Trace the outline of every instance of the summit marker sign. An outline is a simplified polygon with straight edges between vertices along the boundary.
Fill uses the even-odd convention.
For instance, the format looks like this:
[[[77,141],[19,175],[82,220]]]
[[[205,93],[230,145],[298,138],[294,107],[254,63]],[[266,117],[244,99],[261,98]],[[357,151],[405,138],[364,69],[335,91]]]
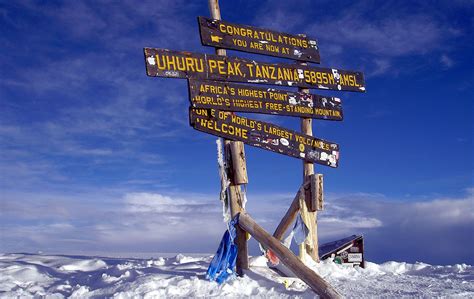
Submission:
[[[269,88],[258,87],[251,85],[214,81],[189,79],[189,94],[191,105],[195,108],[210,108],[227,111],[257,113],[292,116],[341,121],[343,118],[341,100],[336,97],[320,96],[320,95]]]
[[[286,63],[276,64],[232,57],[196,53],[155,48],[144,48],[147,75],[154,77],[182,78],[240,82],[281,85],[332,90],[340,90],[360,92],[365,92],[364,75],[360,72],[354,71]]]
[[[314,163],[335,168],[339,165],[340,148],[337,143],[314,137],[312,127],[313,119],[342,121],[343,117],[341,100],[336,97],[324,96],[311,93],[309,88],[339,91],[366,92],[363,72],[315,66],[310,64],[320,62],[319,48],[316,41],[304,35],[293,35],[246,25],[240,25],[222,21],[218,0],[208,0],[211,18],[198,17],[201,44],[214,47],[217,55],[205,54],[156,48],[144,48],[146,72],[149,77],[187,78],[190,104],[189,111],[189,124],[196,130],[223,138],[217,140],[221,189],[220,197],[233,219],[238,219],[238,224],[228,221],[228,228],[233,226],[236,232],[233,241],[236,246],[235,265],[235,271],[242,276],[245,269],[249,269],[247,240],[248,233],[265,246],[266,255],[272,253],[298,277],[306,283],[322,298],[340,299],[341,295],[327,282],[303,263],[308,253],[314,261],[319,262],[316,211],[323,210],[323,185],[322,176],[314,173]],[[259,226],[246,212],[242,199],[245,195],[241,188],[248,180],[244,144],[303,160],[303,181],[289,208],[272,236]],[[300,244],[300,260],[290,250],[281,244],[281,239],[299,213],[308,231],[304,244]],[[234,112],[256,113],[300,117],[301,132],[285,128],[271,123],[240,116]],[[229,49],[291,59],[291,63],[272,63],[237,57],[227,57],[225,49]],[[295,91],[288,88],[271,88],[241,83],[255,83],[299,88]],[[233,265],[225,270],[225,275],[234,271]],[[208,271],[215,272],[215,266],[212,262]],[[226,279],[221,276],[212,276],[212,280]]]
[[[316,63],[320,63],[320,55],[316,40],[307,38],[306,36],[298,35],[292,35],[245,25],[240,25],[218,20],[202,17],[198,17],[201,40],[203,45],[236,50],[297,60]]]
[[[338,166],[339,154],[339,145],[335,143],[320,139],[307,135],[269,123],[247,118],[226,112],[213,109],[196,109],[190,108],[189,116],[190,118],[190,124],[194,129],[227,139],[244,142],[246,144],[307,161],[335,168]]]

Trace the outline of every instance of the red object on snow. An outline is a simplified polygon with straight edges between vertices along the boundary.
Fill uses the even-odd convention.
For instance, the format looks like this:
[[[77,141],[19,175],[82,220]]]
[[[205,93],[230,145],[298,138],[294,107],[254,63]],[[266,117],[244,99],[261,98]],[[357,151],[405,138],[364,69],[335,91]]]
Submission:
[[[266,252],[266,257],[270,262],[273,266],[275,266],[279,264],[279,259],[269,248]]]

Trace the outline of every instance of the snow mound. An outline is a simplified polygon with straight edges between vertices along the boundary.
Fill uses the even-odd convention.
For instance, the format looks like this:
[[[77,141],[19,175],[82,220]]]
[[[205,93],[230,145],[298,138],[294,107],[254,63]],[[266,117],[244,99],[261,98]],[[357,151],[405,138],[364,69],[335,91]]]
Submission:
[[[144,297],[163,298],[213,297],[222,298],[314,298],[315,294],[298,278],[282,276],[267,266],[267,259],[262,256],[250,258],[251,269],[242,277],[235,278],[222,285],[206,280],[205,273],[212,256],[193,257],[180,254],[169,258],[159,257],[148,259],[63,256],[31,254],[0,254],[0,298],[24,297],[71,298],[109,298],[140,298]],[[388,262],[381,264],[367,262],[365,269],[338,265],[327,259],[319,264],[307,261],[312,269],[327,280],[346,297],[360,298],[375,297],[474,297],[474,269],[471,265],[462,264],[446,266],[435,266],[423,263]]]
[[[103,261],[99,259],[94,259],[92,260],[82,260],[61,266],[61,267],[58,268],[63,271],[93,271],[107,267],[107,264]]]
[[[203,260],[203,258],[198,258],[185,256],[181,254],[177,254],[179,255],[176,255],[175,260],[177,264],[182,264],[189,263],[198,262]]]
[[[56,281],[53,277],[42,271],[37,267],[30,265],[20,265],[14,264],[9,266],[4,263],[0,263],[0,297],[2,292],[7,292],[17,289],[16,295],[21,296],[24,294],[34,293],[40,295],[44,295],[47,287]]]

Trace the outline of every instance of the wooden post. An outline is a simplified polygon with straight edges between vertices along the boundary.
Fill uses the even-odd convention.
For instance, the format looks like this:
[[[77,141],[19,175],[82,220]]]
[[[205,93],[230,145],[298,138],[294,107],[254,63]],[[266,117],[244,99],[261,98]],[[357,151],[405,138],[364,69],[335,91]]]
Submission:
[[[304,255],[302,251],[307,253],[317,262],[319,262],[318,242],[317,223],[317,211],[312,212],[308,211],[308,206],[311,206],[307,200],[306,204],[300,207],[300,211],[306,223],[309,227],[309,238],[312,246],[305,245],[307,246],[300,246],[300,258]],[[302,133],[313,137],[312,126],[312,118],[301,118],[301,129]],[[307,181],[308,177],[314,174],[314,164],[312,163],[303,161],[303,182]],[[303,88],[298,88],[300,92],[309,93],[309,89]],[[303,65],[308,65],[305,63],[298,62]]]
[[[239,226],[241,227],[255,238],[259,242],[264,246],[271,249],[283,264],[289,268],[295,275],[306,283],[317,294],[322,298],[342,298],[342,296],[327,282],[302,262],[287,248],[277,239],[273,237],[269,234],[252,219],[247,213],[244,212],[239,215]]]
[[[231,216],[233,217],[239,213],[245,211],[243,205],[243,197],[240,185],[248,183],[244,146],[242,142],[240,142],[225,140],[225,160],[230,167],[228,175],[230,182],[228,189],[228,194]],[[237,275],[242,276],[243,274],[243,270],[249,268],[248,255],[248,249],[246,233],[239,227],[237,227],[237,235],[235,240],[238,250],[236,265]],[[221,18],[220,10],[218,0],[208,0],[210,13],[212,18],[220,20]],[[226,56],[226,50],[216,48],[216,55]]]
[[[244,149],[242,142],[236,142],[228,140],[225,140],[225,147],[226,159],[230,166],[229,172],[228,176],[230,180],[230,184],[228,188],[228,194],[231,216],[234,217],[241,212],[245,211],[243,204],[244,200],[240,185],[248,182],[245,164],[246,165]],[[236,239],[235,241],[238,249],[236,265],[238,275],[243,277],[243,270],[249,269],[247,237],[245,232],[239,227],[236,228]],[[236,156],[236,159],[231,159]]]

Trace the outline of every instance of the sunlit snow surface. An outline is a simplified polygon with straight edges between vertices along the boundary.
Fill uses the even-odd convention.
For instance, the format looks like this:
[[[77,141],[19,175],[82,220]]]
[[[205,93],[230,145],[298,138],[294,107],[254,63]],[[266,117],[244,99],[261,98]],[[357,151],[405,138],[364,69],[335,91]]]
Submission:
[[[50,298],[74,297],[79,298],[93,297],[98,298],[107,297],[124,298],[139,297],[160,298],[187,297],[276,298],[314,298],[315,294],[297,279],[289,280],[284,286],[284,278],[277,275],[266,267],[266,259],[262,257],[252,258],[251,264],[253,270],[247,272],[245,277],[234,279],[222,285],[207,281],[204,276],[211,257],[194,257],[181,255],[165,258],[141,259],[29,254],[0,254],[0,297],[4,298],[19,297],[46,296]],[[326,261],[312,267],[346,297],[441,297],[453,297],[474,298],[474,269],[471,265],[460,264],[449,266],[434,266],[422,263],[411,264],[395,262],[388,262],[380,265],[368,262],[366,269],[357,269],[339,265]]]

